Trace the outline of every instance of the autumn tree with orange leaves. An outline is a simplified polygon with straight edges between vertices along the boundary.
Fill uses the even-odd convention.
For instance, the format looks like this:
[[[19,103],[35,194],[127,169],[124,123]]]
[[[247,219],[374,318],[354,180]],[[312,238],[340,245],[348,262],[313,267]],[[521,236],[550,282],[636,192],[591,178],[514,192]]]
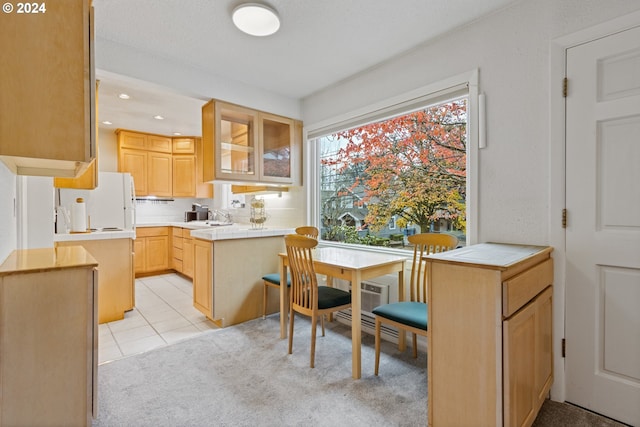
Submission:
[[[362,194],[359,203],[367,208],[366,222],[372,230],[376,231],[385,227],[393,215],[397,216],[398,226],[403,227],[411,223],[418,225],[422,232],[429,231],[431,223],[442,218],[452,221],[458,230],[465,230],[466,148],[466,98],[430,107],[398,117],[339,132],[335,136],[341,143],[341,147],[334,156],[322,158],[321,165],[333,168],[351,181],[343,187],[348,191]]]

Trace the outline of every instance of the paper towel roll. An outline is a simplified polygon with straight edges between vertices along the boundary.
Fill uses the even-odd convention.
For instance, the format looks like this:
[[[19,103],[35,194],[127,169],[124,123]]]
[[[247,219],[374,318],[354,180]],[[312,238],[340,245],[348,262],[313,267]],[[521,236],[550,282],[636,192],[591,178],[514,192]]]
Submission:
[[[73,204],[71,208],[71,232],[87,232],[87,225],[86,206],[84,202],[83,198],[77,198]]]

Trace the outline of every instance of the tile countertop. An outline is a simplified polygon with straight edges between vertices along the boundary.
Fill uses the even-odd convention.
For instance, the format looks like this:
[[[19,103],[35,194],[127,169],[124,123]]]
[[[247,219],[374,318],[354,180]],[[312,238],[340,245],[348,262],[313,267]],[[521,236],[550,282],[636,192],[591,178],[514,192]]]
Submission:
[[[98,231],[87,233],[76,233],[54,234],[53,239],[54,242],[65,241],[74,241],[95,240],[118,239],[122,239],[126,238],[135,239],[136,235],[134,230],[120,230],[116,231]]]
[[[295,227],[266,227],[262,229],[252,229],[250,225],[246,224],[239,224],[215,226],[207,225],[205,221],[194,221],[190,222],[158,222],[137,224],[137,228],[148,227],[155,227],[166,226],[179,227],[191,229],[191,237],[209,241],[248,238],[255,238],[277,236],[282,236],[295,233]]]

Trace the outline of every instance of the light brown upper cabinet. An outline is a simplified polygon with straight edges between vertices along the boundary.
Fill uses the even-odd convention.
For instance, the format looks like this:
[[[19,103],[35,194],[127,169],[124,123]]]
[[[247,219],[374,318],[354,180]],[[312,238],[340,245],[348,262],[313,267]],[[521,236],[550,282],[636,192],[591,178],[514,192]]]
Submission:
[[[284,185],[301,185],[301,156],[302,126],[301,122],[288,118],[271,114],[224,102],[213,100],[203,106],[203,139],[205,150],[211,149],[213,160],[211,167],[205,170],[205,181],[215,180],[233,182],[269,183]]]
[[[90,0],[69,0],[62,2],[46,2],[46,11],[37,15],[3,14],[0,30],[0,48],[7,59],[0,62],[0,158],[15,174],[63,177],[75,177],[84,172],[96,155],[95,136],[96,111],[95,106],[95,79],[93,53],[93,10]]]
[[[130,173],[133,177],[137,196],[179,197],[213,198],[213,186],[203,181],[203,150],[201,138],[172,138],[164,136],[124,130],[117,130],[118,140],[118,171]]]
[[[172,197],[172,143],[171,138],[155,135],[122,130],[117,130],[118,144],[118,171],[130,173],[134,180],[136,196]]]
[[[96,155],[85,171],[74,178],[64,178],[58,177],[54,178],[54,188],[86,189],[90,190],[95,189],[98,185],[99,168],[98,167],[99,143],[98,138],[98,123],[96,119],[95,124],[95,129],[96,133],[95,144]],[[99,82],[96,82],[96,96],[95,103],[96,113],[95,117],[98,118],[98,94]]]

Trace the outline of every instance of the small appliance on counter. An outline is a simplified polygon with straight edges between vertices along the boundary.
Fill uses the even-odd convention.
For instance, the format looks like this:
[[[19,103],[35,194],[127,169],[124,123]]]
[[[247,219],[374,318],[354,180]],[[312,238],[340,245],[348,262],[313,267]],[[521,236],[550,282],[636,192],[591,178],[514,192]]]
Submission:
[[[99,172],[99,186],[92,190],[83,190],[62,188],[57,190],[56,207],[62,212],[71,211],[71,223],[65,223],[66,218],[59,215],[56,229],[58,233],[63,233],[67,229],[72,232],[134,230],[136,225],[135,194],[133,179],[129,173]]]
[[[202,205],[197,203],[193,203],[191,211],[185,211],[185,222],[196,221],[209,220],[209,209],[207,205]]]

